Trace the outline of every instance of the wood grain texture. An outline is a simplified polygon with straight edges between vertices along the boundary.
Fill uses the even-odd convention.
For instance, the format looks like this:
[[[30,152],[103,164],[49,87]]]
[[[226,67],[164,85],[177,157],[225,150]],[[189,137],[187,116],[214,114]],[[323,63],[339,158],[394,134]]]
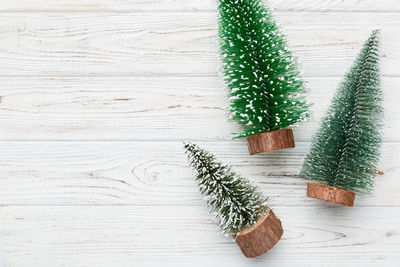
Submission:
[[[267,132],[261,133],[254,135],[250,136],[246,138],[248,147],[249,154],[252,155],[271,152],[284,149],[289,149],[295,147],[294,138],[292,129],[288,128],[287,129],[283,129]]]
[[[193,173],[187,162],[181,142],[142,142],[56,142],[32,142],[0,143],[0,157],[3,161],[0,165],[0,205],[178,205],[204,205],[193,178]],[[298,142],[294,149],[253,156],[248,155],[247,146],[244,140],[239,142],[198,142],[199,145],[212,152],[220,159],[233,165],[235,169],[259,184],[265,193],[271,196],[269,202],[272,208],[276,205],[295,206],[318,206],[322,204],[306,196],[306,180],[298,177],[302,161],[309,147],[309,143]],[[398,182],[400,171],[398,160],[400,149],[400,143],[386,143],[383,147],[381,170],[385,173],[376,177],[376,186],[374,195],[367,197],[357,197],[356,206],[400,206],[400,186]],[[334,205],[325,202],[324,206]]]
[[[101,207],[59,207],[45,206],[43,207],[0,207],[0,246],[2,266],[9,267],[13,266],[24,267],[39,266],[43,267],[66,266],[104,267],[108,266],[131,267],[133,263],[138,266],[233,266],[323,266],[353,265],[394,266],[400,261],[398,250],[400,242],[399,233],[400,207],[359,208],[347,209],[333,207],[273,207],[276,214],[282,221],[285,232],[279,243],[267,253],[260,257],[253,259],[245,258],[233,240],[216,234],[216,226],[212,221],[205,207]]]
[[[161,11],[206,11],[215,10],[218,2],[214,0],[205,0],[201,1],[195,0],[146,0],[142,1],[128,0],[37,0],[33,1],[29,0],[15,0],[13,1],[5,1],[0,7],[0,11],[36,11],[34,12],[53,11],[86,12],[99,12],[110,11],[114,12]],[[400,11],[400,6],[397,0],[382,0],[378,1],[370,0],[317,0],[267,0],[266,3],[273,9],[277,11],[313,11],[324,12],[328,11],[353,12],[364,12],[368,11],[377,12],[389,12]]]
[[[0,78],[0,140],[7,141],[30,140],[44,141],[71,140],[113,141],[130,140],[149,140],[178,141],[183,139],[198,140],[230,140],[235,132],[240,131],[234,124],[228,121],[228,115],[225,109],[224,89],[218,77],[110,77],[106,78],[100,77],[26,78]],[[331,100],[341,78],[316,77],[316,78],[306,77],[313,113],[309,121],[293,128],[295,141],[310,141]],[[400,118],[397,114],[400,93],[398,89],[400,78],[383,78],[383,85],[385,96],[385,124],[384,135],[386,141],[400,141]]]
[[[294,129],[296,149],[249,157],[245,140],[230,141],[231,133],[237,130],[226,118],[224,92],[218,77],[217,14],[215,0],[15,0],[1,2],[0,9],[0,262],[1,267],[211,266],[336,266],[357,265],[394,266],[400,261],[399,244],[400,189],[399,185],[400,119],[398,114],[400,71],[400,49],[399,45],[400,5],[398,0],[268,0],[269,4],[288,39],[289,46],[298,58],[310,91],[314,114],[310,121]],[[310,139],[326,109],[338,83],[373,28],[382,29],[382,68],[385,97],[385,141],[379,170],[385,173],[376,178],[376,190],[372,196],[358,198],[354,209],[343,209],[332,204],[315,201],[306,197],[306,181],[297,176],[302,160],[308,149]],[[282,222],[286,232],[277,246],[260,258],[246,259],[232,240],[218,235],[195,185],[182,148],[181,139],[193,140],[209,150],[260,185],[263,191],[270,196],[269,204]]]
[[[238,245],[245,256],[251,258],[260,256],[267,252],[272,248],[278,243],[282,236],[284,231],[282,227],[281,221],[277,218],[272,209],[267,208],[270,210],[264,215],[259,217],[254,225],[245,228],[240,231],[238,235],[235,236],[235,241]]]
[[[307,183],[307,195],[308,197],[330,202],[333,203],[350,207],[353,207],[355,198],[355,192],[345,190],[334,187],[331,187],[323,184],[319,184],[311,182]]]
[[[5,13],[0,16],[0,63],[0,76],[116,76],[159,75],[215,75],[218,68],[217,17],[215,12],[191,13],[135,13],[131,14],[119,13],[102,14],[90,13],[77,14],[71,13]],[[400,48],[397,44],[397,33],[400,26],[400,16],[396,13],[351,13],[321,13],[309,12],[297,13],[286,12],[277,14],[276,18],[282,25],[282,29],[287,35],[290,47],[298,58],[305,76],[341,76],[351,64],[363,43],[373,28],[382,28],[382,73],[386,76],[400,76],[400,70],[397,63],[400,56]]]

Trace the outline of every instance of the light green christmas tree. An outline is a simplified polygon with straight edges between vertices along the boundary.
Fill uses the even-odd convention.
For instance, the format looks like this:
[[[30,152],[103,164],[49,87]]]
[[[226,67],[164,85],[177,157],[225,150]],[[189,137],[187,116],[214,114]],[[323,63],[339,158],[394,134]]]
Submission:
[[[196,170],[196,174],[195,179],[197,182],[200,192],[204,196],[211,213],[215,219],[221,232],[227,235],[234,235],[239,232],[242,228],[255,224],[258,217],[267,213],[270,209],[265,206],[267,199],[256,186],[252,185],[246,178],[232,170],[231,167],[217,160],[214,155],[192,143],[185,142],[184,145],[190,165]]]
[[[243,137],[284,128],[304,119],[308,116],[308,105],[305,100],[305,89],[297,68],[296,63],[291,53],[288,49],[284,38],[273,19],[270,12],[264,5],[262,0],[219,0],[219,33],[223,65],[224,79],[229,90],[230,109],[233,120],[242,126],[242,132],[237,134],[236,137]]]
[[[381,131],[383,114],[379,67],[379,31],[375,30],[366,42],[354,64],[339,87],[326,116],[322,121],[320,128],[314,137],[310,151],[306,158],[302,168],[301,175],[329,186],[359,193],[372,192],[380,153],[380,146],[382,139]]]

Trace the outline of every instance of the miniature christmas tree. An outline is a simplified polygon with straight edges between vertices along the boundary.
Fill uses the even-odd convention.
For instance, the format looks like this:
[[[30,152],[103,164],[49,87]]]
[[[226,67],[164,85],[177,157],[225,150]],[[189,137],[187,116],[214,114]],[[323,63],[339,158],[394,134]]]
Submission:
[[[204,196],[211,213],[215,219],[221,232],[227,235],[233,235],[235,239],[245,256],[250,257],[256,257],[266,252],[278,242],[283,233],[283,231],[280,220],[276,217],[271,209],[266,206],[267,198],[263,196],[260,190],[245,178],[231,169],[231,167],[217,160],[214,155],[194,144],[188,143],[184,143],[190,164],[197,172],[195,179],[197,181],[201,194]]]
[[[382,104],[382,93],[380,85],[379,62],[379,31],[373,31],[354,64],[339,87],[326,116],[322,121],[320,129],[313,138],[311,149],[304,162],[301,175],[316,181],[322,184],[308,183],[307,196],[352,207],[355,196],[355,192],[360,194],[372,192],[380,153],[382,117],[383,111]]]
[[[224,79],[228,88],[231,115],[233,120],[241,125],[242,131],[236,135],[236,138],[247,137],[248,146],[250,154],[262,153],[285,148],[294,147],[293,135],[291,129],[282,129],[304,119],[308,116],[308,105],[305,100],[305,89],[299,75],[295,61],[291,53],[287,48],[286,41],[280,32],[269,11],[264,5],[262,0],[219,0],[219,33],[223,65]]]

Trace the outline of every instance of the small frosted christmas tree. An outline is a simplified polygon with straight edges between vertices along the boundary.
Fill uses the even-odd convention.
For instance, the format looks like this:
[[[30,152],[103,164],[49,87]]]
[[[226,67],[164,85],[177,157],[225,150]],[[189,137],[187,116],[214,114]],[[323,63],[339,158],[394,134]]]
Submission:
[[[321,183],[322,184],[308,183],[307,196],[348,206],[352,206],[355,198],[355,192],[360,194],[372,192],[379,158],[380,145],[382,138],[381,134],[383,109],[381,105],[382,101],[382,93],[380,85],[379,62],[379,31],[374,30],[368,39],[354,64],[339,87],[326,116],[322,121],[320,129],[313,138],[311,149],[304,162],[301,175]]]
[[[235,138],[247,137],[248,145],[250,154],[262,153],[285,148],[294,147],[293,135],[291,129],[282,129],[304,119],[308,116],[308,105],[305,100],[306,91],[300,78],[295,61],[291,53],[287,48],[286,41],[280,32],[269,11],[264,5],[262,0],[219,0],[219,33],[223,65],[224,79],[228,87],[231,116],[234,121],[241,125],[242,132],[237,134]]]
[[[227,235],[233,235],[235,239],[245,256],[250,257],[256,257],[266,252],[276,244],[282,236],[283,232],[280,220],[275,216],[271,209],[266,206],[267,199],[256,186],[252,185],[246,178],[232,170],[231,167],[217,160],[214,155],[207,151],[198,147],[197,145],[185,142],[184,145],[190,164],[196,171],[195,179],[198,184],[199,190],[204,197],[212,215],[216,221],[221,232]]]

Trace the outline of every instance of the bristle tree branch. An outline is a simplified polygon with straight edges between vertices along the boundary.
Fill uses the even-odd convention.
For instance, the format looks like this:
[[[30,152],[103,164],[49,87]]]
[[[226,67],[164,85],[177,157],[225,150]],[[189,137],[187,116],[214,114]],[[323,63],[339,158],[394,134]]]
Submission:
[[[266,252],[270,249],[278,242],[282,235],[283,231],[280,220],[276,217],[271,209],[266,206],[267,198],[262,193],[259,188],[251,183],[244,177],[231,169],[231,167],[217,160],[214,155],[192,143],[185,142],[184,146],[190,164],[196,172],[195,179],[197,183],[201,194],[205,197],[206,203],[217,224],[221,232],[226,235],[233,235],[235,239],[245,256],[250,257],[256,257]]]
[[[374,177],[376,176],[382,138],[383,101],[379,68],[379,31],[375,30],[371,34],[344,80],[340,85],[329,109],[313,139],[310,151],[305,160],[302,168],[301,175],[329,187],[313,185],[309,185],[308,196],[350,206],[353,205],[355,193],[363,194],[373,191]],[[344,195],[344,200],[335,200],[336,193]],[[344,190],[351,193],[341,192]]]
[[[250,155],[290,147],[294,147],[293,134],[287,129],[277,132],[274,136],[262,135],[258,134],[280,130],[305,119],[309,114],[308,110],[309,106],[305,99],[306,91],[297,69],[297,65],[292,54],[288,49],[286,42],[277,25],[273,19],[271,13],[261,0],[219,0],[219,35],[223,66],[224,79],[228,89],[231,116],[234,121],[241,125],[242,131],[234,136],[237,138],[254,136],[247,140],[259,149],[254,150],[249,146]],[[282,133],[284,137],[289,134],[289,143],[279,141]],[[263,144],[270,145],[264,148]]]

